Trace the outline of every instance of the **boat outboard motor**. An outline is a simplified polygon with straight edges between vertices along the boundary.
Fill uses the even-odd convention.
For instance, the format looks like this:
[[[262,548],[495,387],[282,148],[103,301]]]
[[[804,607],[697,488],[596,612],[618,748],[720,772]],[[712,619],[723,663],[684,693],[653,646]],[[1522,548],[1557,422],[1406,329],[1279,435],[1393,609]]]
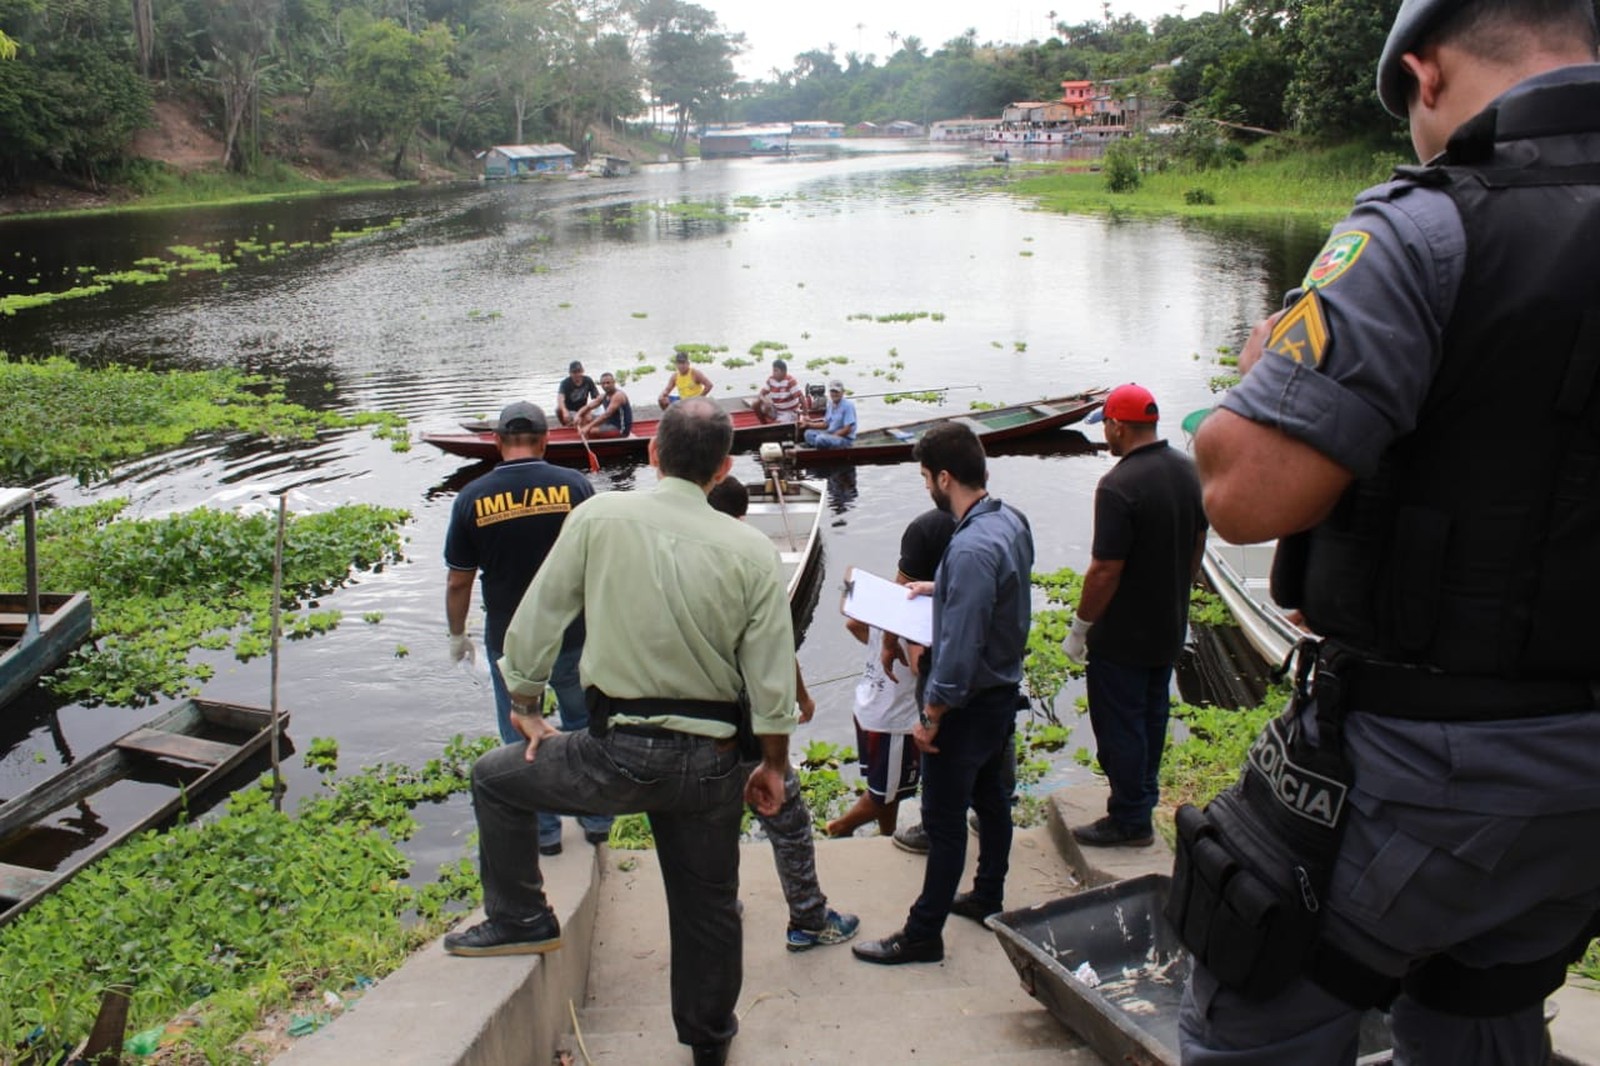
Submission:
[[[813,383],[807,385],[805,389],[806,399],[806,407],[808,411],[820,411],[826,409],[826,387],[821,383]]]

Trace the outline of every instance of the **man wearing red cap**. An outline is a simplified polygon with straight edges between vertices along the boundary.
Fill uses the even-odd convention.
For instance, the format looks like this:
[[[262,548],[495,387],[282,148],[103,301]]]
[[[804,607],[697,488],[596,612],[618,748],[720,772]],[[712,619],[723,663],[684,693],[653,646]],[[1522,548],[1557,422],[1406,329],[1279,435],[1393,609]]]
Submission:
[[[1079,843],[1095,846],[1143,846],[1153,842],[1151,815],[1159,795],[1158,774],[1168,718],[1170,676],[1186,635],[1189,592],[1200,565],[1207,527],[1194,463],[1156,436],[1159,409],[1151,392],[1135,383],[1115,388],[1088,422],[1103,422],[1106,441],[1119,462],[1097,485],[1092,554],[1076,616],[1062,649],[1074,661],[1087,663],[1089,712],[1100,762],[1111,788],[1106,817],[1072,830]]]

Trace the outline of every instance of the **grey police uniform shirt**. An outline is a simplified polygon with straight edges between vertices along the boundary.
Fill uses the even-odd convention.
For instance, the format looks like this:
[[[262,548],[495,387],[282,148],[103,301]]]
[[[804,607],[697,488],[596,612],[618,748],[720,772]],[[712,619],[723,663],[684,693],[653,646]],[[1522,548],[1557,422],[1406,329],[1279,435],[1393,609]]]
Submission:
[[[1301,440],[1361,477],[1372,473],[1385,448],[1412,430],[1442,356],[1442,337],[1461,283],[1466,255],[1465,229],[1452,200],[1443,192],[1396,181],[1363,191],[1350,215],[1338,224],[1302,284],[1285,298],[1286,314],[1274,330],[1259,364],[1224,397],[1221,407]],[[1600,808],[1600,781],[1593,769],[1600,757],[1600,712],[1500,722],[1434,723],[1352,713],[1346,727],[1350,754],[1359,770],[1351,802],[1370,808],[1374,799],[1434,809],[1520,817]],[[1494,851],[1494,842],[1470,840],[1473,829],[1445,818],[1437,826],[1436,843],[1469,860],[1480,847]],[[1528,80],[1516,89],[1570,81],[1600,81],[1600,65],[1564,68]]]

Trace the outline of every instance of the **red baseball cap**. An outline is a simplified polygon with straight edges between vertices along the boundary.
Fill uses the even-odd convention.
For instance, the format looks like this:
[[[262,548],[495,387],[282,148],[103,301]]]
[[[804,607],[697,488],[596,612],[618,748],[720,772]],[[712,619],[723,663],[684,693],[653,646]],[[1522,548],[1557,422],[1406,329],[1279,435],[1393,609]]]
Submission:
[[[1159,417],[1158,407],[1152,392],[1137,384],[1129,383],[1118,386],[1110,392],[1102,408],[1091,413],[1085,420],[1089,425],[1099,423],[1108,418],[1120,422],[1146,423],[1155,424]]]

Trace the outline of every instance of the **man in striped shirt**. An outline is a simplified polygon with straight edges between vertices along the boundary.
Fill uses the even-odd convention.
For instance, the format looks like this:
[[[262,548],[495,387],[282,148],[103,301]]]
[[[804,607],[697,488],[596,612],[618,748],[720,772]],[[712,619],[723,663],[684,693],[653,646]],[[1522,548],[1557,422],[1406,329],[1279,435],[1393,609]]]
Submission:
[[[804,398],[804,390],[799,380],[788,373],[785,359],[779,358],[772,361],[772,374],[758,394],[762,416],[776,422],[785,423],[796,423],[801,416]]]

